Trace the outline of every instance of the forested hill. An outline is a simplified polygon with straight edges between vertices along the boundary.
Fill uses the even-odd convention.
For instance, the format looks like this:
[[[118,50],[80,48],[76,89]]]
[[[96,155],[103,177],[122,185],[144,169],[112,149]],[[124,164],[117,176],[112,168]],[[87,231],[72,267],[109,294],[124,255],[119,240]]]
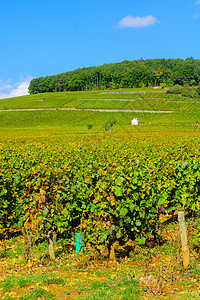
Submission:
[[[47,92],[62,91],[75,91],[97,89],[102,89],[111,88],[109,89],[119,88],[140,87],[155,86],[159,85],[163,87],[177,84],[182,85],[186,84],[193,85],[198,85],[200,82],[200,60],[196,60],[191,57],[185,60],[181,59],[151,59],[143,60],[143,59],[131,61],[124,61],[120,63],[109,64],[105,64],[101,66],[84,68],[56,75],[36,78],[31,81],[29,87],[29,91],[31,94]]]

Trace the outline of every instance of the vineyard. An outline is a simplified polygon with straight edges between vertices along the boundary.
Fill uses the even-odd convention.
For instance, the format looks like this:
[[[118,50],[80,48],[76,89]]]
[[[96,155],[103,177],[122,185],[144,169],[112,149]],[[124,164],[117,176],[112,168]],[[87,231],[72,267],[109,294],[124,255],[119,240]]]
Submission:
[[[200,227],[199,223],[200,201],[200,131],[198,126],[200,120],[199,99],[192,99],[174,95],[169,95],[162,91],[154,92],[147,88],[144,93],[130,89],[123,93],[103,92],[99,91],[39,94],[13,99],[0,100],[0,187],[0,230],[22,229],[26,242],[30,237],[38,244],[47,239],[49,233],[71,252],[75,252],[75,244],[77,233],[82,234],[84,250],[103,256],[106,250],[110,258],[114,250],[117,256],[136,245],[143,247],[150,245],[159,245],[164,242],[162,233],[167,225],[177,220],[177,208],[184,207],[187,220],[194,220],[194,233],[189,246],[198,253],[200,246]],[[86,108],[99,109],[111,109],[140,110],[140,112],[87,111]],[[140,122],[140,126],[130,126],[130,120],[137,115]],[[11,109],[45,109],[34,111],[10,111]],[[72,108],[81,110],[59,110],[59,108]],[[105,124],[111,124],[108,131]],[[48,108],[58,108],[58,110],[48,110]],[[156,109],[157,113],[149,112]],[[173,111],[166,113],[158,111]],[[142,110],[149,110],[145,114]]]
[[[198,211],[200,202],[199,178],[200,174],[199,157],[199,133],[195,134],[191,137],[187,133],[179,135],[163,137],[158,134],[138,136],[93,137],[81,138],[74,137],[59,139],[61,138],[29,140],[12,140],[1,146],[1,227],[10,227],[17,223],[32,231],[39,237],[44,233],[47,228],[66,237],[69,242],[77,231],[85,231],[85,242],[96,246],[103,245],[106,239],[113,239],[113,242],[125,243],[131,240],[135,240],[140,244],[144,244],[146,240],[156,234],[159,229],[158,220],[159,207],[163,205],[169,213],[174,213],[179,206],[184,206],[189,215]]]

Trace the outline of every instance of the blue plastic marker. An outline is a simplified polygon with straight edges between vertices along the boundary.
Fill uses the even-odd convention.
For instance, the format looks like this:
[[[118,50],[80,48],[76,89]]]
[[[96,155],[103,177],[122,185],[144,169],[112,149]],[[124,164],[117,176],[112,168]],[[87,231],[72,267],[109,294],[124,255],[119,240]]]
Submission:
[[[84,248],[83,246],[82,248],[83,237],[84,233],[77,233],[76,238],[76,255],[80,250],[81,252]]]

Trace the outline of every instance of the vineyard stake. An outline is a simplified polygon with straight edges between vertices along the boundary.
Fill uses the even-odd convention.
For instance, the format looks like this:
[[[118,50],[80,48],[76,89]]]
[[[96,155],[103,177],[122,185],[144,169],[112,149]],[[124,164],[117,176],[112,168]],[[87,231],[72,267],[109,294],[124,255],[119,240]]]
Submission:
[[[51,259],[55,260],[55,256],[53,242],[53,233],[50,231],[48,231],[47,235],[48,241],[49,251],[50,259]]]
[[[22,226],[22,232],[24,240],[25,244],[27,239],[27,238],[25,226],[23,224]]]
[[[182,208],[178,208],[178,218],[180,234],[182,247],[183,261],[183,265],[184,269],[187,269],[189,265],[189,252],[187,238],[186,228],[185,224],[185,220],[184,209]]]
[[[83,238],[84,233],[77,233],[76,238],[76,254],[82,251],[84,247],[82,246]]]
[[[25,244],[25,249],[23,253],[23,256],[26,262],[28,262],[29,257],[30,253],[30,249],[32,244],[32,236],[30,231],[30,236],[26,239]]]

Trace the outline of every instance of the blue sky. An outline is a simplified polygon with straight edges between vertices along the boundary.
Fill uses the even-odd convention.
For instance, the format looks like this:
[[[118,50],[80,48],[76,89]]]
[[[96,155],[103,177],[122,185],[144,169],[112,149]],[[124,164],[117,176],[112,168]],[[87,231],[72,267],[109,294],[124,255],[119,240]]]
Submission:
[[[125,60],[133,60],[143,58],[182,58],[193,57],[200,60],[200,0],[103,0],[99,1],[93,0],[12,0],[0,0],[0,61],[0,98],[25,94],[31,78],[56,74],[80,68],[118,62]]]

